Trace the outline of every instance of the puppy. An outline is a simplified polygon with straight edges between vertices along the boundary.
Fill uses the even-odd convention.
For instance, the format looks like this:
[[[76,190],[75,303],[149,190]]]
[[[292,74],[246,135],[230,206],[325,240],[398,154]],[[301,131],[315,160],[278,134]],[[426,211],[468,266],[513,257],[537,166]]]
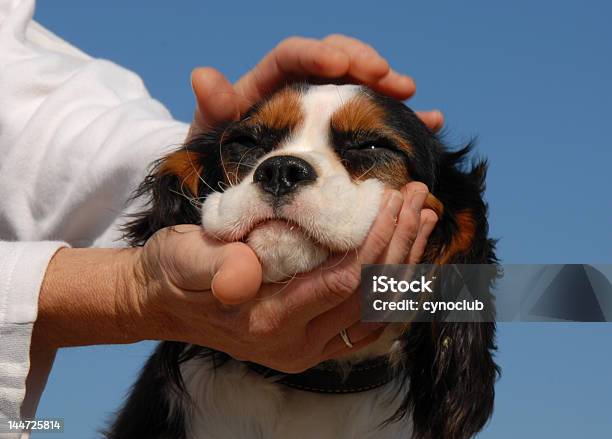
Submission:
[[[319,266],[331,254],[359,248],[377,214],[384,188],[399,188],[411,181],[425,182],[433,195],[425,204],[437,212],[440,220],[429,241],[422,263],[495,263],[494,244],[488,237],[487,208],[482,198],[487,163],[465,164],[471,145],[451,152],[404,104],[356,85],[297,85],[285,87],[250,109],[242,119],[195,138],[179,150],[160,160],[136,194],[147,198],[149,206],[126,227],[131,244],[141,245],[160,228],[184,223],[201,224],[207,233],[227,241],[245,241],[261,260],[265,282],[277,282]],[[478,433],[492,414],[497,367],[493,360],[495,323],[435,323],[415,323],[378,340],[375,351],[383,354],[356,355],[340,368],[329,361],[301,374],[283,375],[259,365],[244,363],[203,347],[174,342],[162,342],[144,367],[127,400],[107,434],[108,439],[285,438],[365,438],[466,439]]]

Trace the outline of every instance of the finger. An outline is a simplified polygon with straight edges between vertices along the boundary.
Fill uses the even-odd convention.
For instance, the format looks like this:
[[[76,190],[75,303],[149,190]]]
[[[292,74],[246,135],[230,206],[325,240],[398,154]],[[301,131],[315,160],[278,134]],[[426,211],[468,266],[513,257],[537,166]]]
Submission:
[[[432,111],[417,111],[416,114],[431,131],[436,132],[442,128],[444,124],[444,117],[442,113],[436,109]]]
[[[419,229],[414,243],[411,249],[407,263],[410,264],[419,264],[425,251],[427,244],[427,242],[438,221],[438,217],[434,211],[429,209],[424,209],[421,213],[421,219]]]
[[[309,322],[307,326],[307,335],[310,339],[321,343],[323,347],[330,339],[338,334],[342,330],[350,327],[360,321],[360,296],[355,294],[336,307],[316,317]]]
[[[152,242],[158,244],[152,251],[164,257],[164,271],[169,281],[179,289],[185,298],[197,302],[205,301],[211,294],[201,294],[212,289],[214,294],[224,303],[234,303],[241,300],[246,300],[256,294],[261,284],[261,266],[254,252],[245,243],[225,243],[206,234],[200,226],[189,224],[183,224],[163,229],[155,235]]]
[[[416,85],[413,79],[408,76],[402,75],[393,70],[390,70],[386,75],[370,85],[375,91],[389,96],[399,100],[405,100],[413,96],[416,91]]]
[[[342,51],[348,55],[349,59],[349,66],[347,75],[359,82],[369,85],[373,85],[381,78],[389,73],[389,64],[375,49],[359,40],[354,38],[339,34],[332,34],[323,39],[323,42]]]
[[[273,52],[276,63],[281,71],[285,73],[302,77],[307,76],[318,76],[335,78],[343,76],[347,73],[350,61],[347,55],[341,51],[329,46],[318,40],[302,38],[298,37],[286,40],[280,43],[275,52]]]
[[[404,188],[405,194],[404,202],[397,223],[392,239],[385,251],[379,259],[377,263],[386,264],[396,264],[403,263],[407,258],[416,239],[420,224],[420,217],[423,204],[428,193],[427,186],[421,183],[414,182],[409,184]]]
[[[238,98],[232,84],[226,79],[224,75],[217,70],[209,67],[196,68],[192,73],[191,78],[192,87],[196,100],[196,108],[190,137],[204,131],[216,126],[225,121],[235,120],[239,116],[238,105]]]
[[[234,305],[243,303],[248,301],[256,296],[262,282],[262,269],[258,259],[254,252],[246,244],[238,243],[227,244],[212,258],[213,272],[214,272],[211,283],[211,289],[214,297],[222,303],[228,305]]]
[[[377,340],[384,331],[386,325],[379,323],[362,322],[354,325],[346,329],[346,333],[352,345],[349,347],[339,334],[333,337],[326,345],[323,350],[322,355],[325,360],[333,358],[338,358],[349,353],[358,351],[360,349]]]
[[[391,190],[386,196],[383,202],[383,207],[376,219],[368,234],[364,243],[358,251],[360,264],[370,264],[375,262],[388,245],[392,237],[396,227],[396,223],[403,205],[403,195],[400,191]]]
[[[349,58],[345,53],[318,40],[298,37],[292,37],[281,42],[278,46],[265,56],[257,66],[237,81],[234,89],[244,98],[240,102],[240,108],[243,112],[254,103],[258,101],[281,86],[298,79],[313,76],[328,78],[338,78],[346,75],[349,67]]]
[[[332,258],[322,267],[313,271],[310,276],[293,280],[283,295],[278,298],[283,301],[282,306],[286,309],[304,309],[303,315],[309,319],[337,306],[352,295],[359,285],[361,264],[373,263],[384,250],[390,241],[395,227],[395,218],[399,215],[403,202],[403,195],[398,191],[392,190],[386,192],[382,203],[382,207],[364,243],[359,250],[356,256],[352,254],[348,256]]]

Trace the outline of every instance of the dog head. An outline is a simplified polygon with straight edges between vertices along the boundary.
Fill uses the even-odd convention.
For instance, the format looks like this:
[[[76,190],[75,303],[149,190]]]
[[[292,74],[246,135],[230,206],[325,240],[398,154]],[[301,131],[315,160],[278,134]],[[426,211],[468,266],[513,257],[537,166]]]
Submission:
[[[223,130],[221,144],[221,165],[227,174],[230,187],[207,197],[202,206],[202,224],[205,230],[225,240],[245,240],[254,250],[262,263],[265,281],[278,281],[309,270],[323,262],[330,252],[343,252],[358,247],[364,239],[377,213],[384,182],[369,176],[370,172],[383,167],[382,162],[400,154],[400,150],[393,151],[389,142],[372,125],[367,133],[365,124],[378,122],[350,119],[358,113],[343,108],[342,102],[351,102],[364,117],[372,107],[357,87],[322,86],[310,88],[287,88],[251,111],[242,121]],[[389,175],[388,182],[394,184],[407,180],[403,173],[395,177]]]
[[[148,196],[149,207],[127,226],[127,236],[133,244],[141,245],[160,228],[183,223],[201,224],[208,233],[226,241],[244,241],[254,250],[262,263],[265,281],[273,282],[310,270],[322,263],[329,255],[357,248],[363,241],[378,211],[384,187],[398,189],[410,181],[424,182],[432,194],[425,203],[439,215],[439,222],[430,238],[423,263],[495,263],[493,242],[487,238],[486,204],[482,200],[486,163],[464,164],[472,145],[452,152],[401,102],[379,95],[364,87],[351,85],[295,85],[282,89],[253,107],[240,120],[196,137],[179,150],[159,161],[136,195]],[[494,323],[421,323],[412,325],[400,338],[403,380],[409,387],[401,408],[393,419],[398,419],[409,413],[412,417],[416,438],[467,438],[480,430],[492,412],[496,367],[492,358],[494,347]]]

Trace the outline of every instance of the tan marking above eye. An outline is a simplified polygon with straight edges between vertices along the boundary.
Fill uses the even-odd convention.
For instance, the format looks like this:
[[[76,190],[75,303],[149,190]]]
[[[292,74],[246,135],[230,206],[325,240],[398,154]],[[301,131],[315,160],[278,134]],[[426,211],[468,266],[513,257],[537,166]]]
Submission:
[[[412,149],[410,143],[404,139],[391,127],[387,124],[385,110],[367,95],[362,93],[355,96],[339,108],[332,116],[330,122],[331,128],[335,130],[347,133],[354,132],[369,132],[378,133],[393,140],[399,148],[410,154]]]
[[[365,95],[361,94],[352,98],[338,109],[332,116],[330,121],[332,128],[343,132],[366,131],[379,131],[388,129],[385,123],[385,114],[383,109]]]
[[[398,148],[403,149],[406,153],[410,153],[411,149],[409,142],[405,140],[393,129],[387,125],[385,110],[368,96],[360,93],[352,98],[338,109],[331,117],[330,125],[333,130],[344,133],[371,133],[391,140]],[[363,180],[371,178],[376,178],[390,187],[398,189],[411,180],[405,165],[398,161],[381,161],[378,165],[369,169],[352,172],[352,177],[356,180]]]
[[[304,117],[302,110],[300,101],[301,97],[300,92],[294,89],[286,88],[277,93],[261,105],[251,117],[245,121],[248,124],[258,125],[280,130],[284,129],[295,130],[303,121]]]
[[[167,156],[160,165],[158,173],[159,176],[173,175],[177,177],[181,183],[181,187],[187,187],[193,196],[198,194],[198,186],[202,170],[198,163],[195,153],[184,150],[179,150]]]

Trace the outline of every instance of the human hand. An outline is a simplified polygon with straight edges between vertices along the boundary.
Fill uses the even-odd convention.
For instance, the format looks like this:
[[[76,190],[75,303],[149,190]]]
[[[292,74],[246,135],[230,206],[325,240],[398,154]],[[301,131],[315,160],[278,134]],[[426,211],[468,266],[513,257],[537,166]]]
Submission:
[[[379,324],[359,323],[359,296],[355,292],[359,284],[361,263],[418,263],[437,218],[433,211],[421,209],[428,190],[422,183],[410,183],[401,191],[388,191],[382,209],[362,247],[356,253],[332,258],[322,267],[300,276],[285,285],[268,284],[261,287],[261,268],[253,251],[243,243],[222,243],[207,236],[198,225],[185,225],[161,230],[149,240],[133,262],[137,281],[125,291],[132,292],[124,301],[130,319],[137,315],[140,323],[122,327],[138,326],[139,338],[182,341],[210,347],[225,352],[238,359],[251,361],[287,372],[298,372],[328,359],[343,355],[350,351],[337,334],[346,328],[356,350],[377,339],[384,327]]]
[[[306,79],[331,80],[363,84],[383,94],[402,100],[408,99],[415,93],[416,87],[414,82],[410,77],[402,75],[391,69],[387,61],[377,53],[375,49],[359,40],[334,33],[321,40],[298,37],[287,38],[280,43],[261,60],[259,64],[232,85],[218,70],[208,67],[196,68],[192,74],[192,85],[196,99],[196,108],[189,136],[190,137],[217,125],[222,122],[236,119],[252,105],[278,88],[288,83]],[[443,114],[438,111],[416,112],[426,125],[435,132],[443,126]]]

